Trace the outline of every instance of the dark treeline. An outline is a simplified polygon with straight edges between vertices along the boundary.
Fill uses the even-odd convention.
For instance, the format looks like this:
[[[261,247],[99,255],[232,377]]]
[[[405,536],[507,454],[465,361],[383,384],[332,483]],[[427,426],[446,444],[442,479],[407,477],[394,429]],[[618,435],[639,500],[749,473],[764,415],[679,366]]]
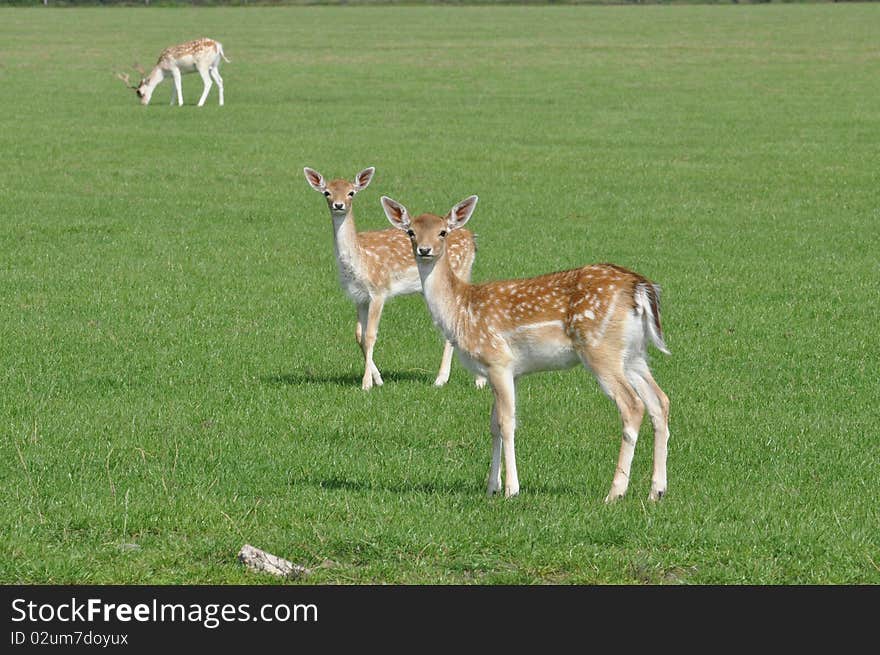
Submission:
[[[328,5],[345,6],[396,5],[407,6],[430,5],[622,5],[655,4],[782,4],[837,2],[850,0],[0,0],[0,6],[48,6],[65,7],[88,6],[279,6],[307,6]],[[852,0],[873,2],[878,0]]]

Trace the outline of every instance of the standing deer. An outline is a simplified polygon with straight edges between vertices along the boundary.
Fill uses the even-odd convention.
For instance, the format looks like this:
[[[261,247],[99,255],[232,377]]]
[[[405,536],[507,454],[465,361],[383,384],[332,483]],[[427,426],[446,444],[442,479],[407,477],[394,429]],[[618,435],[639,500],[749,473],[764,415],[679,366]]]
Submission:
[[[487,491],[489,495],[500,492],[502,451],[505,471],[504,496],[511,497],[519,492],[514,446],[515,418],[515,385],[518,377],[527,373],[572,367],[579,363],[592,371],[605,393],[616,403],[623,422],[623,437],[617,466],[606,503],[624,496],[628,487],[631,462],[646,407],[654,427],[654,460],[650,500],[659,500],[667,490],[666,462],[667,458],[669,400],[652,377],[647,360],[648,341],[668,355],[660,324],[659,288],[641,275],[612,264],[599,264],[537,277],[472,285],[459,277],[450,265],[449,242],[471,217],[478,199],[474,195],[455,205],[445,217],[426,213],[412,219],[405,206],[383,195],[380,201],[391,224],[408,234],[430,313],[465,365],[475,374],[487,376],[495,397],[490,421],[493,444]]]
[[[374,166],[363,170],[351,181],[344,179],[335,179],[328,182],[318,171],[305,167],[304,172],[308,184],[326,198],[333,225],[335,251],[341,286],[356,305],[358,316],[355,335],[365,360],[365,370],[362,381],[362,389],[367,390],[384,383],[372,358],[381,315],[385,301],[397,296],[421,292],[421,284],[418,271],[412,258],[409,240],[395,229],[356,232],[352,206],[354,195],[369,186],[375,171]],[[469,280],[476,250],[474,235],[465,229],[449,238],[449,264],[463,280]],[[433,385],[442,387],[449,379],[453,347],[446,341],[440,367]],[[479,388],[485,385],[485,378],[477,377],[476,383]]]
[[[161,53],[156,64],[148,76],[143,69],[139,69],[143,77],[138,85],[131,85],[128,74],[117,73],[117,77],[136,91],[142,105],[148,105],[154,90],[168,75],[172,76],[174,84],[172,89],[171,104],[183,105],[181,75],[198,71],[202,78],[204,86],[198,106],[203,106],[214,81],[218,86],[220,107],[224,105],[224,91],[223,80],[219,73],[220,60],[231,62],[226,57],[220,42],[207,38],[201,38],[164,49]]]

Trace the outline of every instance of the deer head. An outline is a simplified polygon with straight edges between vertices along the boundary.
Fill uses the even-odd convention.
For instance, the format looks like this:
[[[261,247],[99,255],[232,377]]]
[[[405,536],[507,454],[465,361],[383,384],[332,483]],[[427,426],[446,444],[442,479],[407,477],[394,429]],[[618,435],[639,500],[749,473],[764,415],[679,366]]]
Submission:
[[[135,70],[142,76],[139,84],[135,89],[142,105],[146,105],[149,104],[153,90],[160,80],[161,82],[161,77],[150,85],[150,77],[142,66],[135,62],[134,66]]]
[[[440,257],[445,253],[447,236],[449,232],[463,227],[469,220],[477,204],[478,196],[472,195],[454,206],[448,214],[442,217],[434,214],[423,214],[413,219],[404,205],[384,195],[380,201],[387,217],[393,226],[406,232],[412,243],[413,253],[417,262],[431,261]]]
[[[370,183],[375,171],[375,167],[370,167],[359,172],[352,181],[341,179],[332,180],[328,182],[320,173],[305,166],[304,171],[305,177],[310,186],[325,197],[332,216],[344,216],[350,211],[353,199],[356,193],[366,188]]]
[[[136,62],[133,67],[142,77],[138,84],[132,84],[128,73],[117,72],[116,77],[122,81],[127,87],[135,91],[142,105],[148,104],[152,93],[152,89],[149,85],[146,70],[138,64]]]

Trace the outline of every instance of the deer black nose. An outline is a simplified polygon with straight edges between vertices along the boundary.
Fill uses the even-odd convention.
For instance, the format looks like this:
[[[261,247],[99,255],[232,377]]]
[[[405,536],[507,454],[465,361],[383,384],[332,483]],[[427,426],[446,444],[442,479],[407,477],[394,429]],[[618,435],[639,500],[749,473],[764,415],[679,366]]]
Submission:
[[[426,256],[431,254],[432,248],[430,247],[418,247],[417,250],[419,255],[422,256]]]
[[[341,202],[334,202],[333,204],[333,208],[339,210],[344,209],[345,205]]]

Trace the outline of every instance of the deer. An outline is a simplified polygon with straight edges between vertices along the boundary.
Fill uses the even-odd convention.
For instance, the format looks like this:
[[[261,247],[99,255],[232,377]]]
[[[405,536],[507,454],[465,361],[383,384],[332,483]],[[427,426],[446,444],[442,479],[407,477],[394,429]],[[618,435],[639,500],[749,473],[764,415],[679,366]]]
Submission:
[[[232,63],[226,58],[221,42],[208,38],[201,38],[163,49],[149,76],[141,67],[135,65],[143,77],[138,85],[131,85],[129,74],[117,73],[117,77],[136,92],[141,104],[145,106],[149,104],[154,90],[166,77],[171,76],[173,80],[171,106],[176,102],[180,106],[184,105],[181,81],[181,75],[198,71],[203,81],[204,87],[198,106],[203,107],[213,83],[217,83],[219,95],[219,105],[224,106],[224,91],[223,80],[219,73],[220,59]]]
[[[360,232],[356,228],[353,211],[353,200],[356,194],[368,187],[374,175],[375,167],[369,167],[359,172],[352,181],[341,178],[328,181],[316,170],[306,167],[302,170],[309,185],[325,197],[332,221],[335,253],[340,285],[357,307],[356,340],[362,351],[365,367],[361,388],[368,391],[374,386],[382,386],[383,380],[373,358],[380,320],[385,302],[394,297],[422,292],[419,274],[411,255],[409,238],[392,228]],[[476,253],[475,235],[466,230],[462,230],[450,237],[448,245],[450,265],[462,279],[469,280]],[[447,341],[444,346],[440,367],[433,385],[439,387],[446,384],[450,377],[453,346]],[[485,385],[485,378],[478,377],[475,382],[478,388]]]
[[[649,499],[656,502],[666,494],[669,399],[652,377],[647,358],[648,343],[669,355],[660,324],[660,287],[639,274],[614,264],[595,264],[535,277],[473,284],[461,278],[450,264],[450,242],[469,220],[479,199],[473,195],[453,206],[445,216],[426,213],[413,218],[404,205],[384,195],[380,202],[390,223],[409,237],[428,309],[447,340],[452,343],[461,362],[476,375],[487,376],[494,398],[490,421],[492,448],[487,490],[489,497],[501,491],[501,460],[503,452],[505,498],[518,495],[520,488],[515,458],[516,386],[518,377],[535,372],[570,368],[580,364],[592,372],[605,394],[616,404],[624,428],[617,466],[606,502],[616,501],[626,494],[638,435],[646,407],[654,428],[653,474]]]

